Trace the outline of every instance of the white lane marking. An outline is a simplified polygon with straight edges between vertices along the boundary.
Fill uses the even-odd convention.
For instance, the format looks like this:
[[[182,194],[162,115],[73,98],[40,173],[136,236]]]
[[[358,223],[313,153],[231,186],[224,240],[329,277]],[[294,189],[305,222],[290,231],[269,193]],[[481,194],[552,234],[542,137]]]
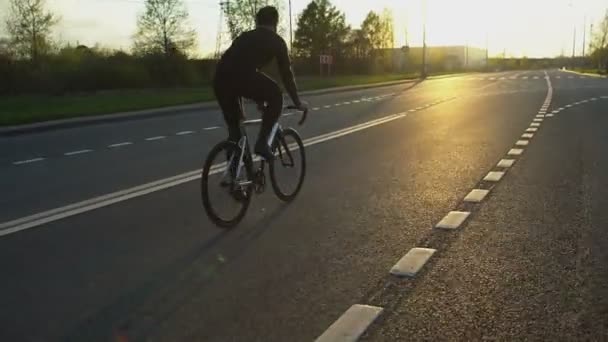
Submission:
[[[176,135],[178,136],[187,135],[195,133],[194,131],[180,131],[182,132],[177,132]]]
[[[537,113],[542,114],[546,114],[546,110],[541,110]]]
[[[418,107],[414,109],[418,110],[422,110],[424,108],[422,107]]]
[[[526,129],[526,132],[537,132],[538,130],[538,128],[534,127],[530,127]]]
[[[514,148],[509,150],[508,155],[517,156],[521,155],[522,154],[524,150],[522,149]]]
[[[213,126],[211,127],[207,127],[202,129],[205,130],[205,131],[219,129],[220,127],[218,126]],[[248,121],[251,122],[255,122],[257,121],[251,120]],[[260,122],[262,121],[260,120],[259,120]]]
[[[493,77],[490,77],[489,80],[494,80],[497,78]]]
[[[527,146],[529,145],[529,141],[527,140],[518,140],[515,145],[518,146]]]
[[[528,76],[523,76],[522,79],[528,79]]]
[[[533,79],[539,79],[539,77],[538,76],[534,76]]]
[[[505,80],[505,77],[500,77],[499,80]]]
[[[3,236],[39,226],[90,211],[166,189],[199,179],[201,176],[201,168],[193,171],[119,191],[46,211],[6,222],[0,224],[0,236]],[[407,116],[407,113],[397,113],[346,128],[307,139],[304,142],[304,146],[309,146],[335,139],[363,130],[390,122]],[[212,174],[222,172],[225,168],[225,163],[212,166]]]
[[[532,127],[539,127],[542,125],[538,122],[534,122],[529,125]]]
[[[539,114],[535,116],[538,118],[543,118],[546,116],[543,114]]]
[[[501,180],[505,173],[506,172],[498,171],[490,171],[483,179],[484,181],[497,182]]]
[[[156,137],[151,137],[144,139],[147,141],[152,141],[164,139],[167,137],[165,136],[154,136]]]
[[[321,109],[319,107],[315,107],[311,109],[314,111],[317,111]]]
[[[42,157],[38,157],[36,158],[28,159],[26,160],[16,161],[11,164],[15,165],[20,165],[32,163],[42,161],[46,159]]]
[[[595,98],[591,98],[590,101],[597,101],[597,98],[593,97]]]
[[[325,105],[322,107],[326,109],[331,108],[331,105]]]
[[[352,103],[348,101],[346,101],[342,103],[345,105],[349,105]]]
[[[530,139],[533,138],[534,134],[530,133],[524,133],[523,135],[522,133],[522,138],[526,139]]]
[[[548,117],[554,117],[554,114],[552,113],[545,115]]]
[[[365,331],[376,319],[383,311],[383,308],[366,305],[356,304],[352,306],[344,313],[320,336],[314,341],[319,342],[354,342],[358,340]]]
[[[338,103],[334,104],[335,107],[337,107],[341,106],[341,103]]]
[[[434,228],[447,229],[455,229],[459,228],[462,224],[469,216],[471,212],[454,211],[450,211]]]
[[[409,109],[408,112],[416,112],[416,109]]]
[[[509,168],[510,167],[514,164],[515,160],[513,159],[501,159],[501,160],[497,165],[497,167],[505,168]]]
[[[109,145],[108,144],[108,148],[114,148],[130,145],[134,144],[131,142],[120,142],[122,143],[117,143]]]
[[[536,118],[532,120],[535,122],[543,122],[543,118]]]
[[[297,113],[293,112],[289,112],[282,115],[283,116],[291,116]]]
[[[413,277],[417,274],[436,251],[435,249],[425,248],[413,248],[401,258],[390,270],[390,274],[400,277]]]
[[[489,190],[481,189],[473,189],[464,199],[464,201],[469,202],[478,203],[482,201],[489,194]]]
[[[86,149],[82,150],[75,151],[64,153],[65,156],[70,156],[77,155],[81,154],[88,153],[92,152],[94,150],[89,149]]]
[[[356,103],[360,103],[360,100],[354,100],[351,102]]]

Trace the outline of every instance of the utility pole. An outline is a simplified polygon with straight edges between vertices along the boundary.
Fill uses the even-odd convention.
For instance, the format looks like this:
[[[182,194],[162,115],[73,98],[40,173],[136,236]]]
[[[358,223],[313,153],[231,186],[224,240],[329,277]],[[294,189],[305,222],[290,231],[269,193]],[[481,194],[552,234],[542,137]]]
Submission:
[[[583,42],[582,53],[583,59],[585,56],[586,38],[587,25],[586,22],[586,14],[584,18],[583,33]]]
[[[293,35],[292,16],[292,2],[293,1],[289,0],[289,18],[290,36],[290,53],[292,53],[293,49]]]
[[[426,25],[427,13],[426,0],[422,0],[423,4],[423,39],[422,60],[422,67],[421,76],[422,78],[426,78],[427,74],[426,61],[426,48],[427,50],[426,43]]]

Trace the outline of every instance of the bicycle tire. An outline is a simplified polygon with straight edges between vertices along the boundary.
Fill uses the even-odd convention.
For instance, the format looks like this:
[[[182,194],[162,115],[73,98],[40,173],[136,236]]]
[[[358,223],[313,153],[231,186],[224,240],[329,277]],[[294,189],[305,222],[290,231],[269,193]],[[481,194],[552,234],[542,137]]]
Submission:
[[[203,167],[201,181],[201,195],[203,206],[210,220],[215,224],[221,228],[227,229],[232,228],[238,224],[244,217],[250,204],[253,191],[251,184],[245,191],[245,197],[238,201],[242,205],[235,216],[231,219],[223,219],[214,211],[209,194],[209,177],[212,173],[213,161],[217,158],[218,154],[225,153],[229,155],[233,155],[233,153],[240,154],[241,150],[236,143],[225,141],[219,143],[210,151]],[[245,160],[243,169],[246,173],[246,180],[253,181],[253,166],[249,155],[245,154]]]
[[[275,157],[273,162],[270,165],[269,171],[273,190],[277,197],[283,201],[288,202],[292,201],[300,191],[303,184],[306,172],[306,158],[304,145],[300,136],[297,131],[291,128],[289,128],[282,131],[277,137],[276,144],[277,142],[277,149],[283,149],[284,152],[287,149],[288,145],[286,141],[286,137],[292,137],[297,145],[297,149],[292,149],[290,153],[296,153],[300,154],[301,160],[301,170],[297,184],[294,191],[288,193],[281,188],[277,181],[276,171],[275,167],[281,167],[282,163],[279,156]],[[276,166],[278,162],[279,166]]]

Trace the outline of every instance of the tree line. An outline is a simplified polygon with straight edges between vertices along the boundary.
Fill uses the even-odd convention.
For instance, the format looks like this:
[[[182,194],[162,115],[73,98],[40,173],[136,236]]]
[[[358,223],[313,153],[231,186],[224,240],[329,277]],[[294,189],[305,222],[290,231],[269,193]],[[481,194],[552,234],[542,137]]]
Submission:
[[[0,43],[0,94],[13,93],[42,92],[61,93],[68,92],[128,88],[177,86],[185,87],[208,84],[213,72],[214,61],[191,59],[192,53],[196,48],[196,32],[189,23],[189,15],[183,0],[145,0],[143,11],[137,16],[137,29],[133,36],[133,43],[129,52],[105,49],[100,47],[74,46],[52,41],[53,30],[62,18],[47,8],[45,0],[9,0],[10,5],[5,24],[9,37]],[[358,28],[354,29],[346,24],[345,15],[328,0],[312,0],[297,17],[292,53],[297,74],[310,74],[318,72],[318,55],[327,54],[334,56],[336,66],[333,70],[339,73],[364,73],[390,71],[392,62],[377,57],[386,49],[394,48],[394,27],[392,13],[386,9],[378,13],[371,10]],[[229,32],[232,39],[255,26],[255,14],[262,6],[275,5],[286,20],[284,0],[232,0],[223,4],[222,9]],[[608,11],[594,34],[591,57],[598,66],[608,68]],[[279,28],[280,35],[287,36],[287,24],[284,19]]]

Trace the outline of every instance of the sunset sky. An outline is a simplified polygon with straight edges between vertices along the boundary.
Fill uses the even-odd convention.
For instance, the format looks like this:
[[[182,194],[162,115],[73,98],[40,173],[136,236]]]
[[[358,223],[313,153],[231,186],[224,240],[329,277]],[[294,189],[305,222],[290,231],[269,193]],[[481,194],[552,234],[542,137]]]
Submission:
[[[537,57],[558,55],[563,51],[569,56],[572,52],[573,31],[575,26],[577,31],[577,54],[581,54],[585,16],[589,25],[600,20],[608,5],[605,0],[427,0],[427,40],[429,45],[457,45],[468,44],[484,48],[487,34],[490,56],[506,51],[507,55]],[[46,0],[50,9],[61,15],[62,20],[56,31],[56,38],[63,41],[78,42],[88,45],[100,44],[107,47],[128,49],[131,44],[131,37],[135,31],[136,16],[144,9],[144,0]],[[404,45],[406,28],[411,46],[421,45],[422,30],[422,0],[332,0],[335,5],[346,14],[347,21],[353,28],[358,27],[369,10],[380,11],[384,8],[392,9],[395,19],[396,41],[398,46]],[[213,52],[218,28],[219,0],[184,0],[190,12],[190,22],[199,34],[199,55],[206,55]],[[309,0],[292,0],[295,16],[300,13]],[[0,11],[4,21],[8,0],[0,0]],[[6,31],[3,26],[0,35]]]

